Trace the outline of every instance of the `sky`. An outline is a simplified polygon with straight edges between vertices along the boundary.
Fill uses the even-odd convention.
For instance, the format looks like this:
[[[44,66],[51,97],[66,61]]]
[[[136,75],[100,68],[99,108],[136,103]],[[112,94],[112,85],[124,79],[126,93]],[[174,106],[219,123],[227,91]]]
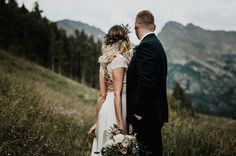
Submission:
[[[192,23],[205,29],[216,30],[236,31],[236,0],[17,0],[19,4],[24,3],[27,8],[31,11],[35,1],[39,2],[40,9],[43,10],[42,15],[47,17],[50,21],[56,21],[64,19],[68,19],[78,21],[80,21],[99,28],[105,32],[113,25],[118,24],[129,24],[132,32],[130,35],[132,43],[137,43],[139,42],[135,35],[133,27],[136,14],[142,10],[148,10],[152,12],[155,18],[155,23],[157,27],[155,33],[160,32],[165,23],[169,21],[175,21],[185,25],[189,23]]]

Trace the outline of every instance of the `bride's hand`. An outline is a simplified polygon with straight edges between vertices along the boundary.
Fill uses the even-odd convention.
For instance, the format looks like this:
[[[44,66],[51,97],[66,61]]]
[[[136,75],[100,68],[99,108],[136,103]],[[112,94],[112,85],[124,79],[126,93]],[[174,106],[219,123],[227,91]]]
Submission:
[[[118,124],[118,130],[117,128],[116,134],[124,133],[123,132],[123,123],[120,127]]]
[[[89,137],[93,139],[94,138],[96,138],[95,132],[96,126],[96,124],[95,124],[89,129],[88,133]]]

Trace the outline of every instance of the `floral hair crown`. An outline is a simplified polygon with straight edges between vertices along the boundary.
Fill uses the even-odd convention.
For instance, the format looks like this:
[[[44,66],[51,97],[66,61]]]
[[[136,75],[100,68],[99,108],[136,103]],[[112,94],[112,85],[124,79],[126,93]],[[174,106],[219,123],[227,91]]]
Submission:
[[[124,41],[128,42],[128,33],[130,33],[129,29],[129,25],[127,23],[126,25],[122,24],[120,26],[125,30],[125,34],[123,38],[115,37],[117,36],[111,37],[107,34],[106,34],[104,38],[105,38],[105,43],[104,41],[105,45],[107,45],[116,43],[120,41]]]

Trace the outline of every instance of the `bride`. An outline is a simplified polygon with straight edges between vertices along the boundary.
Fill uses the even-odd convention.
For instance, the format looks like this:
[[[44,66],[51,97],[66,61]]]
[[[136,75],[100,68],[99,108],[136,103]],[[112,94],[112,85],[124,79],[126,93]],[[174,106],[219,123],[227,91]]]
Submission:
[[[102,56],[99,57],[100,68],[99,73],[99,78],[100,94],[97,101],[96,110],[96,121],[94,125],[89,130],[88,134],[93,140],[92,151],[91,155],[96,156],[101,155],[101,150],[105,142],[108,140],[107,131],[113,124],[117,124],[122,131],[122,133],[126,133],[127,129],[126,122],[126,70],[130,61],[132,54],[132,45],[129,39],[128,35],[129,31],[127,26],[119,25],[114,25],[109,29],[108,33],[105,38],[105,41],[102,47]]]

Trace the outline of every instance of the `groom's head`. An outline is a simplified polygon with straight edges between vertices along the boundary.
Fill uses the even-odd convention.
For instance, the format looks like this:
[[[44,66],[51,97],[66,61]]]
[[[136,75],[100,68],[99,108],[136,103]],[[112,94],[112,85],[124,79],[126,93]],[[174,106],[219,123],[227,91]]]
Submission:
[[[135,31],[138,38],[140,39],[141,34],[145,31],[145,32],[148,31],[152,32],[155,31],[155,27],[156,27],[154,22],[154,18],[153,14],[150,11],[146,10],[142,10],[144,11],[140,11],[136,16],[135,23]]]

